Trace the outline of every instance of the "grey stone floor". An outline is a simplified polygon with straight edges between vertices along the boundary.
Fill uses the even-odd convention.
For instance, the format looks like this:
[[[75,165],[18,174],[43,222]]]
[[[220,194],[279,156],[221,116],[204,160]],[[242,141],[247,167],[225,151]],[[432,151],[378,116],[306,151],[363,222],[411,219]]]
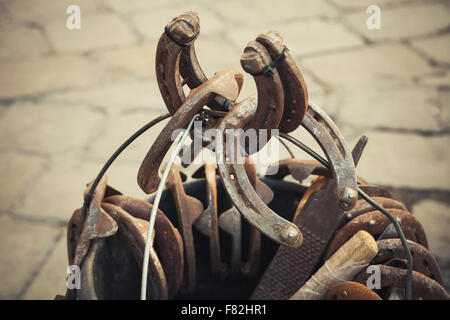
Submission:
[[[450,27],[450,1],[378,0],[314,0],[252,1],[132,0],[0,0],[0,233],[0,299],[52,299],[56,293],[64,293],[67,262],[65,226],[74,209],[81,206],[84,185],[93,178],[104,162],[121,142],[146,122],[165,111],[154,75],[154,57],[157,41],[165,24],[173,17],[184,11],[198,11],[201,21],[201,35],[196,44],[199,58],[208,76],[221,69],[230,68],[241,70],[239,59],[244,46],[260,32],[278,29],[304,74],[312,101],[324,108],[334,118],[351,146],[364,133],[370,138],[357,172],[369,181],[389,188],[421,219],[428,234],[431,250],[437,256],[449,285],[450,281],[450,178]],[[162,124],[143,137],[121,156],[108,174],[110,184],[130,195],[145,197],[135,183],[138,166]],[[66,28],[66,9],[72,3],[81,7],[81,30],[71,31]],[[367,6],[377,3],[381,8],[381,30],[367,30]],[[253,80],[246,75],[242,96],[255,92]],[[296,135],[308,143],[313,140],[300,130]]]

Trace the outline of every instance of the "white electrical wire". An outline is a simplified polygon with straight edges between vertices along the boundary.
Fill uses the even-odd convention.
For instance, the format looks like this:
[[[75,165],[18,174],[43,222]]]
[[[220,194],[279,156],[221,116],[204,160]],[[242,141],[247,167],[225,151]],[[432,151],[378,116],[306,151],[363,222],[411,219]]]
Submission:
[[[182,136],[181,131],[177,138],[181,136],[179,140],[173,150],[167,165],[164,171],[155,196],[153,206],[150,217],[148,230],[145,248],[144,255],[142,270],[141,293],[141,300],[146,300],[147,284],[147,280],[149,259],[150,249],[153,245],[152,240],[152,235],[156,218],[156,214],[159,204],[163,189],[169,173],[170,169],[176,158],[183,144],[187,137],[197,115],[195,115],[190,121]]]

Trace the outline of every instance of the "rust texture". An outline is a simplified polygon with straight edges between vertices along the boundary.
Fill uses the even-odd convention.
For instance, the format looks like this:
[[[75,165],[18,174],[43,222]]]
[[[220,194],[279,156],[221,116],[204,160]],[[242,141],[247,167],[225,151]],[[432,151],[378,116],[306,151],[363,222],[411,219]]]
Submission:
[[[183,45],[186,46],[196,39],[200,31],[199,18],[195,12],[188,12],[179,16],[173,20],[167,25],[166,30],[161,36],[158,42],[156,56],[156,76],[160,91],[167,108],[171,114],[174,114],[183,103],[185,98],[180,78],[179,65],[179,61]]]
[[[222,279],[225,278],[227,272],[226,267],[221,260],[218,223],[217,191],[216,178],[216,172],[214,164],[210,163],[206,163],[203,167],[206,180],[207,206],[199,218],[194,224],[197,230],[198,230],[206,236],[210,238],[209,244],[211,272],[214,277]]]
[[[195,116],[205,104],[217,95],[220,95],[230,100],[234,100],[238,97],[242,84],[243,79],[241,74],[232,70],[217,72],[214,76],[192,91],[186,99],[182,106],[176,111],[158,136],[145,157],[139,169],[138,176],[138,184],[144,192],[149,193],[156,191],[160,181],[158,174],[159,167],[172,142],[171,138],[174,131],[183,127]]]
[[[308,108],[308,97],[307,88],[303,76],[292,57],[287,50],[283,54],[283,50],[286,48],[280,34],[274,30],[266,33],[258,35],[256,41],[262,44],[267,49],[273,61],[280,57],[280,55],[284,54],[283,60],[278,64],[277,69],[282,80],[284,95],[284,104],[283,115],[279,125],[280,132],[288,133],[293,131],[299,127],[303,119]]]
[[[148,221],[135,218],[120,207],[107,203],[103,203],[102,207],[119,225],[121,235],[123,235],[126,240],[127,244],[134,256],[138,265],[142,266],[145,245],[148,229]],[[149,267],[149,298],[155,300],[168,300],[168,294],[167,283],[164,271],[158,256],[154,248],[150,248]]]
[[[157,252],[162,265],[167,282],[168,294],[169,298],[173,297],[178,291],[181,285],[183,274],[184,261],[183,252],[183,242],[180,233],[162,211],[158,209],[155,221],[155,242],[157,246]],[[109,203],[117,206],[121,208],[133,217],[143,221],[149,221],[151,212],[153,207],[150,203],[133,197],[116,195],[104,199],[104,203]],[[140,249],[143,251],[145,246]]]
[[[170,189],[176,206],[179,226],[184,243],[186,271],[186,292],[194,292],[196,285],[196,262],[194,241],[192,231],[192,226],[199,218],[203,211],[203,206],[201,202],[195,198],[189,196],[185,193],[178,168],[173,164],[168,175],[167,184],[168,188]]]
[[[367,287],[357,282],[350,281],[346,281],[338,284],[334,286],[328,291],[326,299],[329,300],[382,300],[380,296]]]
[[[385,229],[390,223],[389,219],[379,211],[373,211],[361,215],[349,222],[336,232],[335,236],[331,242],[325,256],[325,259],[329,258],[332,254],[354,234],[360,230],[365,230],[375,237],[378,235],[382,234]],[[397,209],[387,209],[398,221],[407,239],[418,243],[428,248],[428,242],[422,226],[420,222],[413,215],[406,211]]]
[[[335,195],[339,203],[344,210],[350,210],[355,206],[358,196],[354,160],[345,140],[333,120],[321,109],[314,105],[310,105],[302,124],[302,125],[314,138],[322,149],[330,164],[331,169],[336,185]]]
[[[419,272],[428,277],[438,282],[439,284],[444,285],[442,276],[436,260],[427,248],[415,242],[407,240],[408,246],[410,248],[413,258],[413,266],[414,270]],[[378,240],[377,243],[379,252],[372,262],[372,264],[377,264],[384,263],[394,258],[406,259],[404,252],[403,247],[399,238],[394,238],[390,239],[386,239]]]
[[[449,296],[443,287],[437,282],[416,271],[413,271],[412,282],[412,298],[417,300],[421,299],[426,300],[449,300]],[[406,270],[404,269],[383,265],[376,265],[380,270],[381,288],[388,287],[404,288],[406,281]],[[366,283],[368,278],[372,273],[365,269],[355,276],[354,281],[364,284]]]

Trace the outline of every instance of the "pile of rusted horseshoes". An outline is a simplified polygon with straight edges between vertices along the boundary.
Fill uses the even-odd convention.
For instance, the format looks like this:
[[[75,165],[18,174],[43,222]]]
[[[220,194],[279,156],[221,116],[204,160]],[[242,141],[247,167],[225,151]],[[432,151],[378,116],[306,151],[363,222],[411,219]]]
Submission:
[[[258,94],[237,102],[244,77],[235,70],[220,71],[208,80],[197,61],[194,44],[200,32],[199,19],[195,12],[187,12],[172,20],[166,27],[158,42],[156,57],[156,74],[161,94],[170,114],[159,117],[150,123],[147,129],[161,120],[170,118],[148,152],[139,169],[138,184],[148,194],[155,192],[161,182],[158,171],[173,142],[171,138],[173,131],[185,127],[197,114],[203,121],[203,129],[217,128],[219,139],[229,129],[278,129],[282,137],[302,126],[314,137],[328,160],[329,167],[317,161],[291,158],[279,160],[276,175],[259,177],[254,164],[247,157],[242,161],[218,161],[218,165],[206,163],[192,175],[192,182],[182,183],[187,179],[175,164],[168,168],[166,187],[154,220],[153,246],[149,250],[146,297],[153,300],[186,298],[201,299],[217,298],[246,299],[404,299],[407,279],[407,265],[404,247],[394,226],[386,216],[358,196],[358,188],[389,212],[400,225],[412,256],[411,294],[413,299],[448,299],[438,264],[428,249],[428,242],[421,223],[387,190],[369,183],[357,176],[355,170],[368,139],[363,136],[351,151],[336,125],[322,109],[308,102],[307,89],[300,71],[277,31],[259,35],[245,47],[241,60],[242,68],[254,78]],[[84,206],[74,212],[68,224],[67,237],[69,264],[81,267],[81,289],[69,289],[61,299],[138,299],[145,248],[154,198],[146,201],[127,196],[107,185],[106,167],[86,189]],[[368,280],[375,265],[379,274],[379,288],[368,288]],[[216,140],[216,157],[224,157],[227,145]],[[206,145],[189,148],[191,159],[195,158]],[[245,146],[252,155],[265,145]],[[311,175],[317,176],[308,188],[302,184]],[[298,183],[283,181],[290,174]],[[192,90],[186,97],[184,92],[185,84]],[[356,261],[351,266],[342,260]]]

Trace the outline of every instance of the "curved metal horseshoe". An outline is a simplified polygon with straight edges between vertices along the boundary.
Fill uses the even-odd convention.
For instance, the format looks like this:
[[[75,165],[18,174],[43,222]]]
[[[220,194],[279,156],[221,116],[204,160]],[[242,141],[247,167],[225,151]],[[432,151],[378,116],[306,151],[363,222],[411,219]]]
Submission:
[[[284,107],[284,95],[282,82],[277,70],[272,70],[270,75],[264,74],[264,70],[272,61],[269,53],[263,45],[255,41],[250,41],[247,45],[241,58],[241,65],[246,72],[252,75],[256,84],[258,96],[257,111],[247,125],[245,129],[252,129],[256,130],[256,136],[259,136],[259,129],[266,130],[266,139],[258,139],[258,145],[246,145],[245,150],[249,155],[254,153],[263,147],[271,137],[271,133],[270,129],[277,129],[282,119]],[[201,148],[196,148],[191,145],[191,160],[195,158],[201,150]],[[195,61],[198,66],[198,61],[192,58],[190,61]],[[217,127],[217,121],[215,121],[213,126]],[[201,84],[201,78],[197,81]],[[233,108],[232,104],[230,107]]]
[[[450,298],[445,289],[440,284],[433,280],[418,272],[413,271],[412,276],[412,291],[413,299],[417,300],[420,299],[429,300],[427,299],[436,300],[449,300]],[[383,265],[375,265],[379,268],[380,272],[381,287],[393,287],[404,288],[406,283],[406,276],[407,270],[399,268]],[[373,273],[369,272],[368,273],[366,267],[352,280],[362,284],[366,283],[368,278]]]
[[[247,258],[247,262],[242,266],[241,271],[244,275],[251,277],[255,276],[258,272],[260,264],[261,256],[261,234],[254,226],[250,226],[249,238],[250,238]],[[272,190],[268,186],[258,179],[257,171],[255,165],[251,163],[249,158],[246,158],[245,169],[253,188],[264,203],[267,205],[273,200],[274,194]]]
[[[89,249],[90,241],[94,239],[108,237],[114,235],[118,229],[117,223],[102,209],[101,204],[107,188],[107,177],[105,174],[94,191],[91,202],[88,209],[87,215],[84,219],[82,229],[75,248],[72,263],[80,267]],[[91,182],[85,190],[85,197],[91,187],[93,182]]]
[[[230,100],[234,100],[238,97],[242,84],[243,78],[241,74],[233,70],[219,71],[215,75],[191,92],[183,104],[174,114],[158,136],[145,157],[139,169],[138,176],[138,183],[142,190],[147,193],[153,193],[157,188],[160,181],[158,174],[159,167],[172,142],[170,137],[175,130],[184,127],[191,119],[204,105],[218,95],[222,96]]]
[[[352,155],[346,142],[333,120],[318,106],[311,104],[303,120],[302,125],[315,139],[323,151],[330,164],[331,169],[336,185],[335,194],[340,205],[345,210],[351,210],[355,205],[358,198],[355,167]]]
[[[286,133],[292,132],[299,127],[303,119],[308,108],[308,95],[307,88],[302,75],[294,60],[285,48],[281,35],[276,31],[272,31],[258,35],[256,40],[263,45],[268,51],[273,61],[274,60],[279,59],[284,54],[283,60],[279,62],[277,69],[282,81],[284,92],[284,107],[283,116],[279,126],[280,131]]]
[[[305,179],[311,175],[315,175],[327,177],[331,177],[331,173],[328,169],[323,166],[318,162],[314,160],[304,159],[289,158],[280,160],[276,163],[268,167],[267,172],[274,172],[276,169],[276,174],[272,175],[271,174],[267,175],[268,177],[283,180],[286,176],[291,175],[295,179],[300,182],[301,182]]]
[[[179,65],[179,61],[182,50],[196,39],[200,30],[198,15],[194,12],[186,12],[171,21],[166,27],[165,31],[161,36],[158,42],[156,56],[156,76],[161,94],[169,112],[173,115],[180,106],[181,106],[185,99],[180,78]]]
[[[267,130],[267,137],[266,142],[270,139],[270,129],[277,129],[283,116],[284,104],[284,94],[281,79],[277,70],[272,70],[270,75],[264,73],[264,70],[271,64],[272,60],[266,48],[261,44],[255,41],[250,41],[245,48],[241,60],[241,65],[246,72],[252,75],[256,84],[258,97],[257,98],[257,109],[253,117],[246,126],[246,129],[254,129],[256,130],[263,129]],[[257,148],[250,146],[251,149],[246,148],[249,154],[253,154],[264,146],[263,141],[259,141]]]
[[[227,272],[226,267],[221,260],[219,236],[218,224],[217,201],[217,190],[215,168],[213,163],[205,163],[204,168],[206,183],[206,192],[207,206],[200,216],[194,224],[194,227],[206,236],[210,238],[209,245],[211,271],[213,276],[217,278],[224,279]]]
[[[260,198],[252,186],[245,171],[243,164],[225,164],[225,155],[230,144],[223,143],[224,136],[226,129],[237,129],[244,128],[248,122],[252,119],[257,109],[255,97],[250,97],[235,106],[224,118],[220,124],[218,130],[216,149],[216,156],[220,175],[226,191],[234,205],[247,220],[252,225],[271,239],[286,246],[292,247],[296,247],[300,246],[303,240],[302,234],[296,225],[284,219],[271,210]],[[235,151],[240,143],[233,138]],[[237,159],[230,160],[239,160],[235,153],[230,156]]]
[[[375,236],[383,233],[387,226],[391,223],[389,219],[379,211],[373,211],[361,215],[352,220],[339,230],[336,233],[333,239],[330,243],[324,258],[327,259],[341,246],[354,234],[360,230],[365,230],[375,237]],[[408,212],[403,210],[395,209],[389,209],[388,211],[398,220],[406,238],[416,242],[428,248],[428,242],[423,227],[417,218]]]
[[[351,211],[347,212],[345,216],[347,221],[353,220],[353,219],[362,214],[373,211],[373,207],[363,199],[358,200],[355,206]],[[400,202],[396,200],[390,198],[378,197],[372,197],[372,200],[378,204],[382,207],[386,209],[397,209],[407,211],[407,208]]]
[[[182,50],[179,62],[179,71],[184,81],[188,86],[192,90],[199,86],[204,82],[208,80],[202,69],[199,63],[196,55],[195,48],[193,43]],[[228,110],[227,101],[224,97],[217,96],[214,100],[210,101],[207,105],[214,110]]]
[[[183,252],[183,242],[180,234],[167,217],[159,208],[156,215],[154,230],[155,230],[155,241],[157,249],[167,282],[168,295],[169,299],[176,295],[182,283],[184,263]],[[127,196],[112,196],[104,199],[104,203],[109,203],[119,207],[135,218],[140,219],[145,221],[149,221],[153,205],[143,200]],[[144,246],[141,250],[144,251],[145,241]]]
[[[119,225],[119,233],[124,236],[139,266],[142,266],[145,244],[148,228],[148,222],[144,220],[135,218],[123,209],[110,203],[102,203],[102,207]],[[158,256],[152,247],[150,251],[149,264],[150,285],[149,287],[151,300],[168,300],[168,294],[166,278]]]
[[[444,285],[442,275],[436,260],[428,249],[421,245],[412,241],[406,240],[411,251],[413,259],[413,267],[415,271],[419,272],[443,285]],[[374,264],[381,264],[393,258],[405,258],[404,254],[404,250],[400,240],[401,239],[396,238],[392,239],[377,240],[378,249],[378,253],[371,263]]]
[[[199,218],[203,211],[203,205],[199,200],[186,194],[184,190],[180,174],[176,165],[174,164],[170,169],[166,184],[171,191],[176,207],[179,226],[184,243],[186,268],[187,273],[186,286],[187,292],[194,292],[196,285],[196,261],[194,241],[192,230],[192,226]]]
[[[395,198],[391,192],[386,189],[379,186],[373,185],[364,184],[360,184],[359,187],[362,190],[371,197],[380,197],[387,198],[395,200]]]
[[[380,296],[364,285],[357,282],[350,281],[346,281],[337,284],[328,291],[326,299],[329,300],[382,300]]]

